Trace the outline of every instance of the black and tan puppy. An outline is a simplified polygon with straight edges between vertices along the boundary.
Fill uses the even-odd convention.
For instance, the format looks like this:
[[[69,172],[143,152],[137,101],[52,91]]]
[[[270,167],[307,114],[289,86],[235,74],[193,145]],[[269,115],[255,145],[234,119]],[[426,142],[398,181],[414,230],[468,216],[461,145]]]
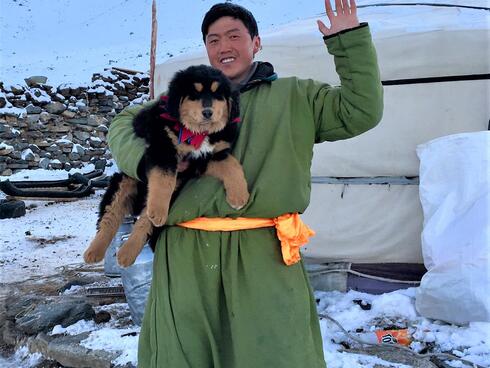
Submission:
[[[238,92],[233,92],[229,81],[219,70],[202,65],[190,67],[177,73],[169,84],[168,95],[161,97],[158,102],[143,110],[134,118],[133,127],[136,135],[144,139],[147,146],[141,168],[141,176],[146,176],[146,183],[140,182],[122,173],[115,173],[101,202],[96,236],[84,254],[84,260],[88,263],[94,263],[102,260],[109,245],[126,215],[140,216],[133,228],[131,235],[118,252],[117,258],[120,266],[128,266],[132,264],[153,231],[153,226],[162,226],[166,222],[171,198],[181,178],[204,174],[213,176],[222,181],[225,189],[227,202],[235,209],[240,209],[247,203],[249,195],[245,178],[241,165],[231,154],[231,146],[236,138],[239,118]],[[187,168],[177,176],[178,168],[183,162]]]

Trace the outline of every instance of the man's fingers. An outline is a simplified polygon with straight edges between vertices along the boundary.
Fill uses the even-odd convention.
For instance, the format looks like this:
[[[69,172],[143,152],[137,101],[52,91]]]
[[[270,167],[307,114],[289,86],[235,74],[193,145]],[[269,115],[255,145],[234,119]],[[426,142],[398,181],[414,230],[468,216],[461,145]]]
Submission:
[[[347,0],[342,0],[342,4],[343,12],[346,14],[350,14],[350,10],[349,1]]]
[[[344,10],[342,6],[342,2],[341,1],[343,0],[335,0],[336,11],[337,15],[339,14],[343,14],[344,12]]]
[[[328,34],[330,30],[322,21],[318,20],[317,19],[317,23],[319,31],[324,35],[328,35]]]
[[[357,6],[355,0],[350,0],[350,10],[351,14],[355,15],[356,17],[357,13]]]
[[[325,0],[325,5],[326,13],[329,19],[334,16],[333,10],[331,6],[330,0]]]

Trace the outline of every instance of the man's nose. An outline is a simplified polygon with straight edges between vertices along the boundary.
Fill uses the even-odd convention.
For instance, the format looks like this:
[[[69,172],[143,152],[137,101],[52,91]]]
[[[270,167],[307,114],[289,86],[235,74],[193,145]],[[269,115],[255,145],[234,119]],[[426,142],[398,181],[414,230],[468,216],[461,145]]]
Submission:
[[[221,40],[220,45],[220,53],[224,53],[225,52],[230,51],[231,47],[231,43],[225,38]]]

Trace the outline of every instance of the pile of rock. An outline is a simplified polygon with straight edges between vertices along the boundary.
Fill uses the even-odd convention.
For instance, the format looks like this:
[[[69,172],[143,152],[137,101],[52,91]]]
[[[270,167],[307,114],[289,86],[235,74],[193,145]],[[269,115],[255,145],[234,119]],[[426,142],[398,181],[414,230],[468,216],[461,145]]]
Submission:
[[[10,175],[18,170],[39,168],[66,169],[77,168],[88,162],[96,163],[102,167],[111,156],[106,144],[106,134],[112,118],[129,105],[140,104],[148,100],[149,88],[149,77],[145,73],[113,68],[93,75],[91,84],[85,86],[64,84],[55,88],[47,84],[47,77],[33,77],[26,79],[26,86],[18,85],[6,86],[0,81],[0,175]]]

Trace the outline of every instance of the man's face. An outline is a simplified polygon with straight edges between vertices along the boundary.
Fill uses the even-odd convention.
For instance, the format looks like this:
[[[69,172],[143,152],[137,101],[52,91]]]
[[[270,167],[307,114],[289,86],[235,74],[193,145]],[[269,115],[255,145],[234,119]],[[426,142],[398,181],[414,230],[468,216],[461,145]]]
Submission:
[[[220,70],[233,82],[237,83],[243,80],[249,71],[253,62],[254,55],[260,50],[260,37],[256,36],[252,38],[242,21],[228,16],[226,16],[219,19],[210,25],[206,38],[205,44],[209,60],[212,66]]]

